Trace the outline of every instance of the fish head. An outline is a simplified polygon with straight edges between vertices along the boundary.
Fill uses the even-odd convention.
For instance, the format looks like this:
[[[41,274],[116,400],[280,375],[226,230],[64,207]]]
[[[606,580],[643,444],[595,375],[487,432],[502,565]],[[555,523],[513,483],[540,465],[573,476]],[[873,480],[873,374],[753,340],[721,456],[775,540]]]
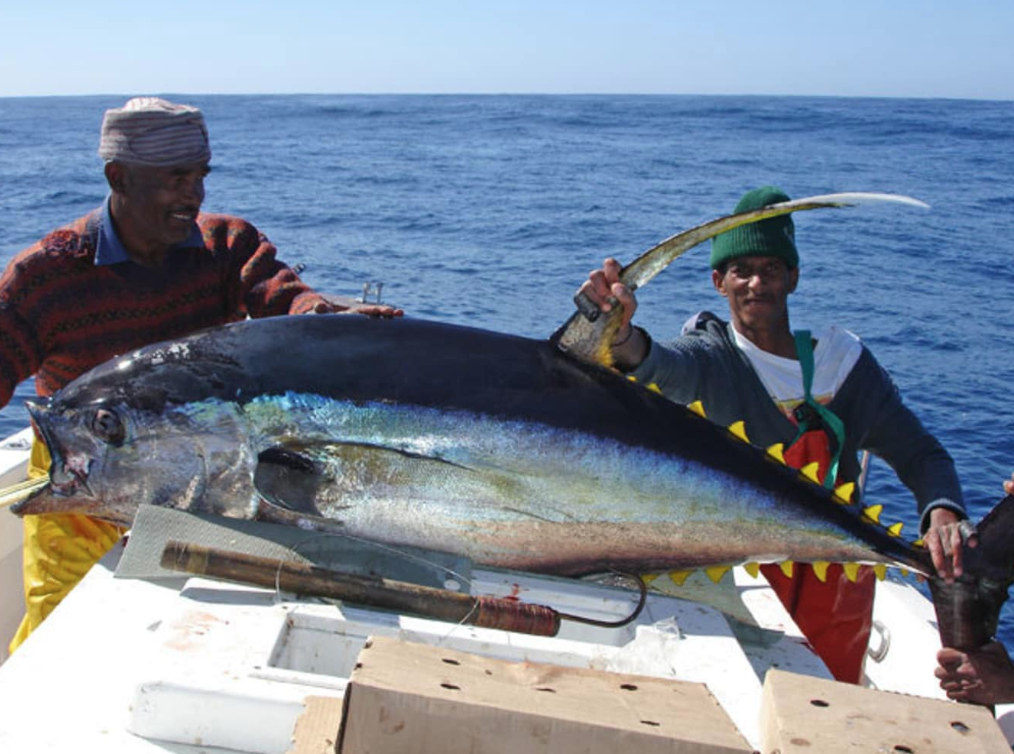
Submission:
[[[140,504],[148,504],[244,517],[252,504],[255,455],[249,449],[248,436],[241,406],[222,397],[222,390],[203,387],[206,381],[184,363],[126,363],[120,375],[109,374],[111,367],[103,366],[77,379],[46,401],[29,401],[27,405],[33,425],[50,452],[49,484],[11,509],[17,514],[80,513],[129,527]]]

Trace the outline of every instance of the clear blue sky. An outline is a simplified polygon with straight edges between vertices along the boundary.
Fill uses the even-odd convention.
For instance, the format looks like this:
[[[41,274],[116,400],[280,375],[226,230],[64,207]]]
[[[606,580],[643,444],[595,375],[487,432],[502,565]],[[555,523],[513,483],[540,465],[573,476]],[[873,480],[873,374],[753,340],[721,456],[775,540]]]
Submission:
[[[179,0],[149,3],[139,0],[7,0],[0,11],[0,96],[118,93],[635,93],[796,94],[1014,99],[1014,3],[1009,0],[794,0],[767,2],[740,0],[512,0],[271,0]]]

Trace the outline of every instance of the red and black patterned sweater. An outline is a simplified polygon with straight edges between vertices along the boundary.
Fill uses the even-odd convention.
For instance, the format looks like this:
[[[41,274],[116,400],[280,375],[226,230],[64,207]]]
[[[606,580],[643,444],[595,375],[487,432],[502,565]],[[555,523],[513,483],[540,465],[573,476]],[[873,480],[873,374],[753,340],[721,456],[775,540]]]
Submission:
[[[47,396],[99,363],[144,345],[187,335],[197,330],[246,318],[306,312],[322,299],[276,257],[276,249],[254,226],[237,217],[200,213],[197,222],[203,237],[203,246],[173,249],[159,270],[149,269],[131,262],[102,266],[94,265],[100,208],[47,236],[12,259],[0,280],[0,408],[8,403],[17,384],[35,373],[37,394]]]

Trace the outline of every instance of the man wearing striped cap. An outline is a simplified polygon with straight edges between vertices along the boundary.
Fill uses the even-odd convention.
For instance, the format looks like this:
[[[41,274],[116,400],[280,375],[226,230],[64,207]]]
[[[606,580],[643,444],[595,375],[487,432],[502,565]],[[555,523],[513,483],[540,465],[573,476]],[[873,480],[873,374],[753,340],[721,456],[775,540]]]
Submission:
[[[348,308],[310,289],[276,255],[276,248],[253,225],[235,216],[201,213],[211,152],[204,116],[198,108],[151,97],[138,97],[104,114],[99,150],[110,192],[102,207],[51,233],[13,259],[0,279],[0,408],[8,403],[18,383],[34,375],[37,393],[45,398],[93,367],[117,355],[151,343],[184,336],[200,329],[250,317],[340,311]],[[115,526],[79,514],[25,517],[25,618],[11,645],[12,652],[102,555],[118,540],[122,532]],[[35,440],[29,473],[39,477],[49,471],[50,460],[44,444]],[[355,309],[368,315],[395,316],[402,312],[385,306],[363,305]]]

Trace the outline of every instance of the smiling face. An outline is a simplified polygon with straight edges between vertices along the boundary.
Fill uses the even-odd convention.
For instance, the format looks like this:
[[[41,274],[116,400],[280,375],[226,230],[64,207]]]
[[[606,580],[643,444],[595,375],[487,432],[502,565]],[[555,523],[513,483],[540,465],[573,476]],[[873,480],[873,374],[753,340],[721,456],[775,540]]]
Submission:
[[[717,291],[728,299],[731,319],[736,330],[758,345],[789,332],[787,298],[797,287],[799,275],[799,267],[791,268],[780,258],[763,256],[747,256],[733,259],[721,270],[713,270],[713,283]]]
[[[111,162],[106,165],[106,176],[112,191],[111,211],[118,235],[134,259],[143,264],[157,266],[171,246],[185,241],[194,229],[194,224],[205,195],[204,179],[210,171],[209,163],[202,161],[164,167],[157,167]]]

